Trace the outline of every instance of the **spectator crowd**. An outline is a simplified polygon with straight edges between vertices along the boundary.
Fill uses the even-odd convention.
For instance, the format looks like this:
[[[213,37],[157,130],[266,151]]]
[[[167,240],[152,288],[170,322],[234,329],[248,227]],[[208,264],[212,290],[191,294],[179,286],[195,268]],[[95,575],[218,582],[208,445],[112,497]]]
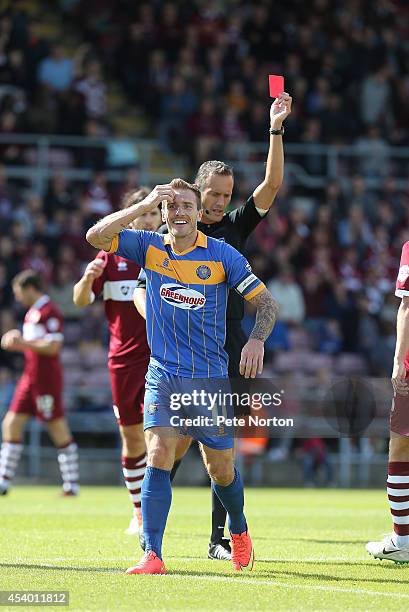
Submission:
[[[74,0],[56,3],[69,33],[74,32],[79,44],[76,53],[65,50],[64,41],[49,41],[42,33],[41,18],[27,15],[22,1],[14,0],[0,18],[0,133],[112,135],[111,155],[115,157],[115,134],[107,108],[108,88],[120,85],[130,105],[137,107],[144,117],[146,134],[158,139],[166,152],[186,155],[192,169],[207,158],[224,158],[227,144],[267,141],[269,99],[266,74],[285,74],[286,89],[294,97],[293,112],[286,125],[285,142],[352,144],[373,152],[344,180],[330,179],[324,187],[306,191],[286,182],[280,192],[276,205],[249,240],[248,253],[255,272],[265,281],[281,305],[281,317],[267,347],[269,360],[302,346],[312,352],[332,357],[347,353],[360,357],[368,374],[389,376],[394,344],[394,329],[397,301],[393,294],[401,247],[409,237],[409,196],[397,187],[393,166],[384,164],[387,145],[408,146],[409,69],[407,48],[408,6],[396,0],[316,0],[303,4],[295,0],[249,3],[242,0],[136,3],[130,0]],[[94,253],[84,240],[86,229],[100,217],[116,209],[124,192],[138,186],[138,174],[131,159],[123,183],[109,184],[105,171],[109,164],[100,149],[85,149],[75,163],[94,172],[92,181],[70,182],[60,171],[50,180],[46,194],[36,193],[31,182],[11,178],[10,167],[31,164],[20,145],[0,143],[0,332],[14,326],[22,313],[14,303],[9,281],[21,269],[30,267],[40,271],[48,283],[50,296],[59,303],[67,322],[67,345],[94,348],[107,345],[101,303],[92,304],[85,316],[72,305],[72,287]],[[19,357],[0,352],[0,389],[7,389],[8,373],[18,370]],[[241,180],[236,183],[232,206],[240,205],[255,186]],[[369,189],[366,178],[381,175],[381,187]],[[247,311],[244,326],[251,328],[253,313]]]

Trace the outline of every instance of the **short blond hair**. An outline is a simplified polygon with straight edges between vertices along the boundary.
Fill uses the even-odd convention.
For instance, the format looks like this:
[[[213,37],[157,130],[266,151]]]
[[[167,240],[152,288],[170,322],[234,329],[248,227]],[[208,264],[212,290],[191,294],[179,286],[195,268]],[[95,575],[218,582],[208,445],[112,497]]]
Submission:
[[[170,186],[175,189],[187,189],[193,191],[196,197],[197,203],[197,209],[200,210],[201,208],[201,193],[199,188],[197,184],[188,182],[181,178],[176,178],[171,181]]]

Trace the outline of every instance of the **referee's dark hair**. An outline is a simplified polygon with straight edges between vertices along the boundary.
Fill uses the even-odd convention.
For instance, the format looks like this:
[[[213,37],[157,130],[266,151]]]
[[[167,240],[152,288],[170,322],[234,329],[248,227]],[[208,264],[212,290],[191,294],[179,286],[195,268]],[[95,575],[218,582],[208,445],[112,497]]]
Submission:
[[[43,281],[39,273],[32,269],[28,269],[22,271],[15,276],[12,281],[12,286],[18,286],[24,289],[30,286],[40,292],[44,291]]]
[[[224,176],[234,176],[232,167],[225,163],[221,161],[215,160],[211,160],[203,163],[199,168],[196,175],[195,182],[199,187],[202,192],[206,186],[206,182],[209,177],[214,174]]]

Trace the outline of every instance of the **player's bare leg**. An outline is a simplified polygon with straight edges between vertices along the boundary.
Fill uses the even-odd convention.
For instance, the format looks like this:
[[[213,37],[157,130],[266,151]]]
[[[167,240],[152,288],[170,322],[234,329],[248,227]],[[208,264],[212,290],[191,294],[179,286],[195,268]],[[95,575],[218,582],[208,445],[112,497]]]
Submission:
[[[126,533],[129,535],[139,535],[142,549],[144,549],[144,542],[142,524],[141,501],[141,487],[145,472],[146,466],[146,453],[145,438],[143,428],[143,423],[132,425],[119,425],[119,429],[122,441],[122,467],[125,484],[128,490],[133,506],[133,515]]]
[[[240,474],[234,464],[234,449],[216,450],[200,444],[203,458],[206,468],[212,481],[212,487],[227,511],[229,529],[231,536],[231,546],[232,550],[231,557],[234,569],[238,571],[252,570],[254,562],[254,551],[247,527],[246,519],[244,513],[244,494],[243,485]]]
[[[142,503],[143,525],[146,544],[145,555],[137,565],[128,569],[127,574],[162,574],[166,572],[162,557],[162,540],[171,503],[172,494],[171,490],[170,473],[174,463],[176,447],[180,438],[173,428],[153,427],[145,430],[145,435],[147,450],[147,466],[144,480],[142,484]]]
[[[2,424],[2,437],[3,441],[1,446],[0,455],[0,495],[5,495],[9,489],[16,472],[23,448],[23,433],[26,423],[30,419],[30,415],[22,414],[17,414],[13,412],[8,412],[5,417]]]
[[[366,547],[368,552],[376,558],[392,560],[396,563],[409,563],[409,438],[391,432],[388,472],[387,491],[393,522],[393,532],[380,542],[369,542]]]
[[[78,481],[79,477],[78,456],[78,448],[73,438],[66,419],[63,417],[47,422],[47,428],[50,436],[58,452],[58,461],[63,484],[63,494],[67,496],[76,496],[79,492],[79,486]]]

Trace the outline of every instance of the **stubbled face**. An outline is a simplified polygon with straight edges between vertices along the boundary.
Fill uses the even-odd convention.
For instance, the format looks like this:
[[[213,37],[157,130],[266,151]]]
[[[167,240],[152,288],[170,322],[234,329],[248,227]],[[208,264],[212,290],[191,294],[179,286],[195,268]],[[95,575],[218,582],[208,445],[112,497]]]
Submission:
[[[167,202],[163,203],[162,214],[163,221],[167,224],[168,230],[171,235],[176,238],[184,238],[197,231],[197,222],[201,219],[202,211],[197,209],[197,201],[195,193],[188,189],[175,189],[175,198],[173,202]]]
[[[130,224],[131,228],[136,230],[155,231],[159,228],[162,223],[160,208],[157,208],[153,210],[145,213]]]
[[[225,211],[231,200],[234,184],[233,176],[212,174],[207,179],[205,187],[202,191],[203,222],[208,223],[215,223],[221,221],[225,212]]]

